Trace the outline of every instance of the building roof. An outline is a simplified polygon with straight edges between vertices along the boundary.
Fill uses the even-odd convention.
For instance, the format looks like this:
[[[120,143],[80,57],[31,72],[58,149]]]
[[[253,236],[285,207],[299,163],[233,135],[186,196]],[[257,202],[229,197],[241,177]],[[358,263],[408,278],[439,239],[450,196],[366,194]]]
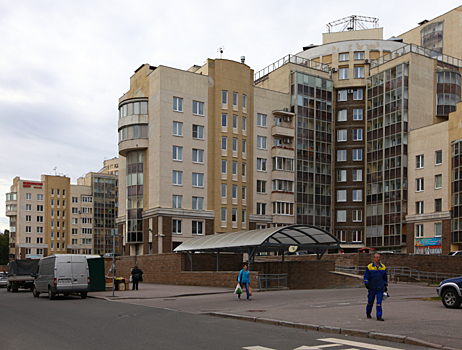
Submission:
[[[338,239],[328,232],[316,227],[307,225],[290,225],[292,226],[278,227],[213,235],[206,236],[199,238],[193,238],[183,243],[173,250],[177,252],[212,251],[244,253],[248,253],[251,249],[254,253],[258,252],[287,251],[292,246],[297,246],[291,250],[313,250],[340,249]]]

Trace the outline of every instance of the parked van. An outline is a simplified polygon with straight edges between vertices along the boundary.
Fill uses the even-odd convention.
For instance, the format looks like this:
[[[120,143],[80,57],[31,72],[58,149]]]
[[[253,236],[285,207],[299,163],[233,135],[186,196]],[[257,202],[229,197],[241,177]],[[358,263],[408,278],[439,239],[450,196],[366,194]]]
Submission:
[[[48,293],[49,300],[55,299],[57,294],[69,295],[73,293],[81,294],[79,295],[85,299],[90,288],[90,278],[88,264],[85,256],[73,254],[57,254],[40,259],[38,266],[37,272],[34,277],[33,293],[34,297],[39,297],[40,293]]]

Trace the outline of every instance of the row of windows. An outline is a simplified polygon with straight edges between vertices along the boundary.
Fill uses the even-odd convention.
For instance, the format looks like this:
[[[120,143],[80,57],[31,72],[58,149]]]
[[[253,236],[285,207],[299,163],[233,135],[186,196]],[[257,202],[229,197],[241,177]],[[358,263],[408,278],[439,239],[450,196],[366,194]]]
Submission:
[[[227,128],[228,126],[228,114],[226,113],[222,113],[222,121],[221,123],[222,127]],[[232,125],[233,129],[236,130],[238,129],[238,115],[233,114]],[[246,117],[242,117],[242,131],[246,131]],[[266,125],[266,114],[265,117],[265,127]],[[262,116],[259,113],[257,116],[259,115]],[[257,126],[261,126],[263,125],[259,125]],[[258,116],[257,119],[258,121]]]
[[[39,244],[43,244],[43,237],[37,237],[36,239],[36,243]],[[26,243],[31,243],[31,237],[25,237]]]
[[[353,100],[363,100],[363,89],[345,89],[343,90],[338,90],[338,97],[337,101],[341,102],[342,101],[347,101],[347,95],[352,93],[353,95]]]
[[[54,195],[55,193],[55,189],[51,188],[50,190],[51,195]],[[56,189],[56,195],[59,196],[60,194],[60,189]],[[64,189],[62,189],[62,195],[65,196],[66,194],[66,190]]]
[[[354,60],[363,60],[364,58],[364,52],[362,51],[356,51],[358,52],[354,52]],[[349,59],[349,53],[340,53],[339,56],[339,61],[348,61]]]
[[[204,233],[204,222],[202,221],[194,221],[193,219],[192,224],[192,228],[191,233],[194,235],[203,235]],[[182,220],[174,219],[172,221],[172,233],[175,234],[183,234],[182,226]]]
[[[420,169],[424,168],[424,155],[417,155],[416,158],[416,169]],[[435,152],[435,165],[441,165],[442,163],[442,150],[440,150]]]
[[[225,151],[227,150],[228,146],[228,141],[227,143],[228,138],[226,136],[222,136],[221,149]],[[238,150],[238,138],[232,138],[232,150],[233,152],[237,152]],[[246,140],[243,139],[242,142],[242,153],[246,153]],[[266,150],[266,138],[265,136],[264,140],[260,139],[260,146],[263,144]]]
[[[352,210],[351,213],[351,220],[354,222],[362,222],[362,210]],[[337,221],[338,223],[347,221],[347,210],[337,210]]]
[[[227,164],[228,164],[227,160],[222,159],[221,162],[221,173],[223,174],[227,174]],[[237,175],[238,163],[237,161],[232,161],[232,175]],[[246,163],[242,163],[242,176],[245,177],[246,175]]]
[[[293,216],[294,214],[294,203],[288,202],[272,202],[272,211],[273,215],[284,215]],[[258,202],[257,204],[256,202],[257,212],[256,210],[257,215],[267,215],[267,204]]]
[[[221,222],[227,222],[227,208],[221,208]],[[231,211],[231,220],[233,223],[237,223],[237,209],[233,208]],[[241,217],[242,223],[245,223],[246,221],[246,210],[242,210],[242,214]]]
[[[222,90],[222,105],[228,105],[228,91],[224,90]],[[233,99],[232,104],[233,102],[233,107],[237,108],[238,106],[238,92],[233,92]],[[244,93],[242,96],[242,108],[245,110],[247,107],[247,97]]]
[[[146,101],[142,101],[138,102],[133,102],[125,104],[119,108],[119,118],[121,118],[132,115],[147,114],[148,114],[148,102]]]
[[[192,173],[192,187],[204,187],[204,174],[198,173]],[[175,169],[172,173],[172,177],[173,185],[182,186],[183,184],[183,172],[181,171],[175,171]]]
[[[80,211],[79,211],[77,207],[72,207],[72,214],[85,213],[93,213],[93,208],[91,207],[82,207]],[[64,211],[63,214],[64,216]]]
[[[41,248],[37,248],[36,250],[36,254],[38,255],[42,255],[43,253],[43,249]],[[25,250],[25,254],[28,255],[32,254],[32,249],[30,248],[26,248]]]
[[[84,224],[92,224],[93,219],[91,218],[87,218],[83,217],[85,218],[81,218],[81,223]],[[79,218],[78,220],[78,218],[72,218],[72,225],[78,225]]]
[[[32,231],[32,227],[30,226],[25,226],[25,232],[27,233],[31,233]],[[36,232],[39,233],[43,233],[43,227],[36,227]]]
[[[362,169],[352,169],[352,181],[356,182],[361,181],[362,181]],[[344,170],[337,170],[337,182],[346,182],[347,180],[347,171],[346,169]]]
[[[416,192],[420,192],[424,191],[424,178],[417,178],[415,182],[415,190]],[[435,175],[435,182],[434,180],[435,185],[435,189],[441,189],[442,187],[442,174],[438,174],[440,175]]]
[[[359,230],[355,230],[353,231],[352,232],[352,242],[356,243],[361,242],[362,242],[363,236],[363,231]],[[339,230],[337,231],[336,232],[336,236],[339,240],[339,241],[343,243],[346,242],[346,231],[344,230]]]
[[[362,189],[353,189],[352,192],[352,200],[355,202],[362,202],[363,200],[363,193]],[[337,202],[346,202],[347,200],[347,190],[337,190]]]
[[[50,223],[51,228],[54,228],[55,226],[55,222],[53,219]],[[60,221],[56,221],[56,227],[60,227]],[[65,221],[62,222],[62,227],[65,227]]]
[[[42,194],[37,194],[37,201],[43,201],[44,199],[44,195]],[[32,194],[30,193],[26,193],[26,200],[31,200],[32,198]],[[10,200],[16,200],[16,194],[14,194],[14,199],[9,199],[8,196],[13,194],[7,194],[7,201]],[[63,196],[65,192],[65,190],[64,189],[63,192]]]
[[[340,67],[339,70],[339,74],[338,79],[341,80],[349,79],[349,68],[347,67]],[[355,66],[354,69],[354,78],[364,78],[364,66]]]
[[[227,184],[223,183],[222,185],[221,183],[221,198],[227,198]],[[237,199],[237,195],[238,187],[237,185],[232,185],[231,190],[232,188],[232,199]],[[242,196],[242,200],[246,200],[246,186],[242,186],[241,188]]]
[[[192,209],[195,210],[203,210],[203,197],[197,197],[193,196],[192,199]],[[181,195],[173,195],[172,198],[172,208],[177,208],[181,209],[182,207],[182,202],[183,196]]]
[[[51,231],[50,233],[50,237],[53,238],[55,238],[55,236],[54,231]],[[56,232],[56,238],[59,238],[60,238],[60,232]],[[62,238],[65,238],[65,232],[62,232],[61,237]]]
[[[272,191],[275,192],[284,192],[293,193],[294,191],[294,181],[281,179],[275,179],[273,180],[272,181]],[[258,195],[259,194],[266,194],[267,192],[267,181],[261,180],[257,180],[256,187]]]
[[[204,126],[200,125],[193,124],[192,127],[192,137],[193,139],[204,140]],[[174,121],[173,124],[173,134],[174,136],[183,137],[183,123]]]
[[[418,238],[423,238],[424,236],[424,225],[422,224],[416,224],[415,227],[415,237]],[[441,237],[442,233],[442,223],[435,223],[434,226],[434,236],[437,237]]]
[[[363,109],[353,109],[353,120],[356,121],[363,120]],[[347,121],[347,110],[345,109],[343,109],[338,111],[338,119],[336,119],[340,122]]]
[[[415,201],[416,214],[423,214],[424,212],[424,201],[417,201],[416,203]],[[442,199],[440,198],[434,200],[434,211],[437,212],[441,212],[442,210]]]
[[[36,219],[37,219],[36,222],[43,223],[44,221],[43,216],[37,216]],[[31,215],[26,215],[26,222],[30,222],[32,221],[31,219]]]
[[[341,129],[337,130],[337,141],[340,142],[346,142],[347,140],[347,130],[345,129]],[[360,129],[353,129],[353,141],[362,141],[363,139],[363,130],[362,128]]]
[[[355,149],[351,150],[353,151],[352,155],[353,157],[353,161],[362,161],[363,157],[362,152],[364,150],[360,149]],[[338,162],[342,162],[347,161],[347,150],[337,150],[337,160]]]

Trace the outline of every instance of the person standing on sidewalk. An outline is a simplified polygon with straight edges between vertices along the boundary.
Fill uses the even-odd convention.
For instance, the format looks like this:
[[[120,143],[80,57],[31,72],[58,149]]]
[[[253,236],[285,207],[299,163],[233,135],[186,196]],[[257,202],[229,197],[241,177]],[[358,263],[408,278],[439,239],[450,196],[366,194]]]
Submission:
[[[136,266],[138,265],[135,265],[131,272],[132,276],[132,281],[133,283],[132,290],[138,290],[138,286],[140,281],[142,281],[142,279],[143,271]]]
[[[366,311],[367,318],[371,318],[371,313],[375,298],[377,297],[376,312],[376,316],[378,321],[385,321],[382,317],[382,305],[383,293],[387,291],[388,282],[387,271],[385,265],[380,263],[380,254],[376,253],[374,256],[374,261],[367,266],[364,276],[364,281],[365,285],[368,290],[368,301]]]
[[[245,285],[246,290],[247,300],[249,300],[251,299],[249,294],[250,280],[248,268],[248,265],[246,262],[243,263],[243,267],[240,272],[238,277],[238,281],[240,284],[242,289]],[[240,301],[241,294],[238,294],[238,298]]]

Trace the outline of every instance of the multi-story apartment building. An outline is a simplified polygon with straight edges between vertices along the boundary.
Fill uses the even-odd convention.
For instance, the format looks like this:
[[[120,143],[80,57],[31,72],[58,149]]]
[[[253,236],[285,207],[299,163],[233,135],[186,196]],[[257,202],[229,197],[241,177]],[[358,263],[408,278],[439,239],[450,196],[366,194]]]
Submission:
[[[120,246],[128,254],[143,254],[169,251],[186,239],[198,234],[209,234],[297,223],[314,225],[328,230],[339,238],[344,249],[357,249],[359,244],[385,250],[424,253],[454,250],[461,241],[454,213],[459,188],[454,186],[457,157],[450,161],[449,154],[458,154],[448,126],[460,100],[461,16],[458,8],[395,38],[383,40],[383,28],[324,33],[322,46],[310,45],[295,55],[288,55],[255,74],[246,64],[221,59],[209,60],[202,67],[194,66],[187,71],[142,65],[130,79],[130,89],[119,101],[119,146],[121,177],[121,205],[119,218]],[[421,249],[423,233],[448,241],[444,248]],[[426,168],[416,166],[419,157],[432,159]],[[422,193],[424,181],[434,183],[431,193]],[[452,180],[445,165],[452,165]],[[443,135],[432,142],[427,136]]]

